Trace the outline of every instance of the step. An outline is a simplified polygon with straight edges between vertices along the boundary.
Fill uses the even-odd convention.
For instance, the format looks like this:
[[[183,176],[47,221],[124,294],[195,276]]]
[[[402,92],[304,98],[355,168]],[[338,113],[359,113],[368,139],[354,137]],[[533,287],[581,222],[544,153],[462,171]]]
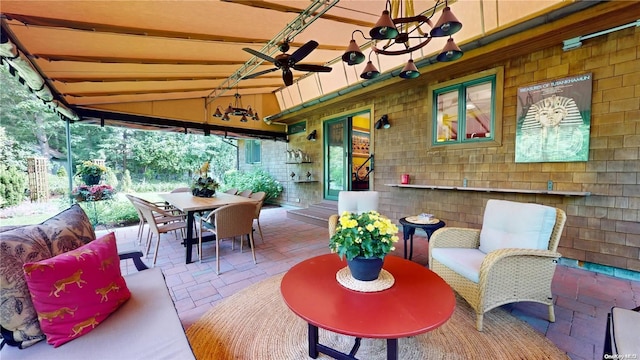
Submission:
[[[305,209],[296,209],[287,211],[287,218],[289,218],[315,225],[323,227],[328,227],[328,218],[332,215],[337,214],[337,202],[324,201],[320,203],[311,205]]]

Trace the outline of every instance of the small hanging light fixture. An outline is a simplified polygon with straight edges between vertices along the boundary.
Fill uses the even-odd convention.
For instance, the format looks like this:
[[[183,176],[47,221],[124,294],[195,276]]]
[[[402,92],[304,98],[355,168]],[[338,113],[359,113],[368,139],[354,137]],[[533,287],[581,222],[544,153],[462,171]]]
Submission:
[[[369,54],[369,60],[360,76],[361,78],[366,79],[371,79],[375,78],[381,74],[373,64],[370,58],[371,56],[371,51]]]
[[[420,76],[420,73],[415,65],[415,64],[412,58],[410,58],[406,65],[404,67],[399,75],[401,78],[406,79],[412,79],[416,78]]]
[[[236,89],[235,100],[233,104],[230,103],[223,113],[218,105],[217,109],[212,116],[218,118],[224,121],[230,121],[230,115],[237,116],[241,116],[240,122],[247,122],[249,117],[250,118],[257,121],[259,118],[258,113],[253,111],[251,106],[244,108],[242,105],[241,95],[239,94],[238,89]]]

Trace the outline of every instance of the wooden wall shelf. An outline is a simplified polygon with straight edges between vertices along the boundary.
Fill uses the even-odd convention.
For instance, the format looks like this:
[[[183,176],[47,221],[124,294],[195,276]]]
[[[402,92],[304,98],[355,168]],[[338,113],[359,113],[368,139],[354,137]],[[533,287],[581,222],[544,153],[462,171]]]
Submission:
[[[565,191],[543,190],[519,189],[495,188],[469,187],[444,186],[434,185],[403,184],[385,184],[385,186],[404,188],[424,189],[441,190],[466,191],[485,192],[519,193],[520,194],[539,194],[548,195],[571,196],[591,196],[590,192]]]

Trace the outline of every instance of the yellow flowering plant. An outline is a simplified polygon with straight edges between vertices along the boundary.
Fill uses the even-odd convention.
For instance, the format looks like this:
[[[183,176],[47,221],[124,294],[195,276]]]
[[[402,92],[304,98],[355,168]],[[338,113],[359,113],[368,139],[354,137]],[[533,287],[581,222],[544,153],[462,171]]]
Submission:
[[[365,212],[360,215],[344,211],[340,217],[336,229],[336,233],[331,237],[329,247],[332,252],[338,254],[342,260],[345,256],[349,261],[358,256],[369,258],[384,258],[384,256],[395,249],[394,244],[399,239],[397,235],[398,227],[387,218],[374,211]]]

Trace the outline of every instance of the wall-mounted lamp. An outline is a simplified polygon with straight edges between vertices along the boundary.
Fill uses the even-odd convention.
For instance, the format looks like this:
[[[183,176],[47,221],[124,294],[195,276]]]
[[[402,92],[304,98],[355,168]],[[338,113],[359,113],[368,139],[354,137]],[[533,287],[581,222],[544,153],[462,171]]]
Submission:
[[[387,129],[391,127],[391,126],[388,119],[388,115],[384,114],[375,124],[375,129],[379,129],[382,128]]]
[[[307,136],[307,140],[310,141],[316,141],[316,138],[317,132],[318,131],[314,130]]]

